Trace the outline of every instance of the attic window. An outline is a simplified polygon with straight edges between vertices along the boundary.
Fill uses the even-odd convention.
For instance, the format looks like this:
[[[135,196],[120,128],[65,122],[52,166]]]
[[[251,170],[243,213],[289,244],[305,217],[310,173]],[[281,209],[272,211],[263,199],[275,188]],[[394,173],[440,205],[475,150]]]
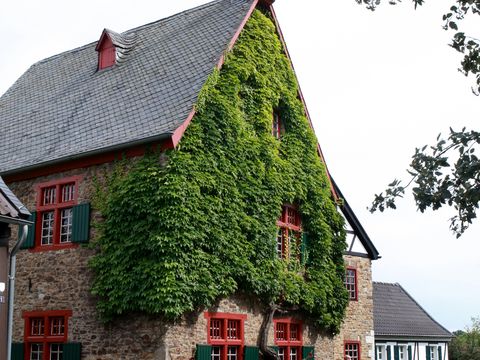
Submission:
[[[137,41],[137,37],[134,33],[120,34],[108,29],[104,29],[95,49],[98,53],[98,70],[101,70],[112,67],[115,65],[119,65],[127,59],[131,51],[134,47]]]

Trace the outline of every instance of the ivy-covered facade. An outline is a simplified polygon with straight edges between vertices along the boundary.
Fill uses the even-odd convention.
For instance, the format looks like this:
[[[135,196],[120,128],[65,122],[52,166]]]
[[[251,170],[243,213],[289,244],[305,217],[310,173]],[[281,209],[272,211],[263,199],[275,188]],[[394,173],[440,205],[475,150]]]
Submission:
[[[10,186],[32,212],[33,225],[19,259],[13,354],[15,359],[142,359],[255,360],[273,355],[282,360],[319,358],[360,360],[373,357],[373,323],[370,262],[379,255],[325,168],[270,2],[249,0],[220,0],[121,34],[105,30],[97,43],[45,60],[27,71],[25,82],[36,72],[59,71],[55,61],[68,68],[75,83],[60,79],[56,95],[79,91],[75,109],[65,109],[73,117],[83,114],[74,125],[64,120],[67,129],[97,116],[88,83],[76,83],[83,70],[71,65],[85,55],[85,73],[91,86],[100,81],[112,95],[102,93],[99,106],[109,109],[97,127],[114,126],[98,143],[118,142],[92,151],[82,139],[69,139],[79,153],[28,165],[23,160],[2,170]],[[0,100],[0,104],[22,95],[22,79]],[[53,113],[55,108],[46,97],[40,113]],[[175,120],[164,120],[176,111],[185,117]],[[88,61],[95,61],[96,73],[89,74]],[[347,240],[350,235],[357,239],[357,249]],[[199,30],[185,30],[202,20]],[[81,131],[72,129],[71,136],[82,136]],[[144,92],[138,100],[130,91]],[[190,36],[191,43],[182,42],[182,36]],[[176,74],[169,80],[165,68]]]

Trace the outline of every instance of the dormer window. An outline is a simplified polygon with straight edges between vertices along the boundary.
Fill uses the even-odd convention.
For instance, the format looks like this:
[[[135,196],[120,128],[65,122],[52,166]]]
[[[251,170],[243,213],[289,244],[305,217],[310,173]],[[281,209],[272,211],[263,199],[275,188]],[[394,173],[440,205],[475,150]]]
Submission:
[[[126,59],[127,55],[134,46],[136,42],[137,38],[134,34],[120,34],[108,29],[104,29],[95,49],[98,53],[98,70],[101,70],[109,68],[119,64]]]
[[[106,36],[104,41],[102,42],[101,46],[98,51],[99,52],[98,57],[99,55],[98,64],[98,69],[100,70],[111,67],[116,64],[115,63],[116,55],[116,50],[114,45],[110,38],[111,37]]]

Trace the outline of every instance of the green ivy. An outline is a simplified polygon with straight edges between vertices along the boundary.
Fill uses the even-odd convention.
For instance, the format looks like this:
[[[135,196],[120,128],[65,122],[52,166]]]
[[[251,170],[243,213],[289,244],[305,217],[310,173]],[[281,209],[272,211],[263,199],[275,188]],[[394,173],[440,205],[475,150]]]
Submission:
[[[159,314],[171,319],[212,305],[219,299],[240,292],[253,295],[266,305],[272,301],[284,307],[297,308],[323,328],[336,331],[341,324],[347,302],[347,295],[343,284],[345,239],[344,224],[332,198],[325,168],[318,155],[316,138],[309,124],[298,96],[298,85],[271,19],[257,9],[249,20],[221,70],[212,74],[199,95],[196,114],[177,148],[160,155],[153,153],[111,176],[107,185],[99,188],[96,204],[104,218],[95,244],[99,250],[90,263],[95,273],[93,293],[99,296],[98,309],[103,318],[107,320],[121,314],[140,311],[150,314]],[[303,266],[294,255],[289,261],[276,258],[275,224],[284,203],[297,204],[301,213],[304,231],[308,233],[308,266]],[[279,141],[271,133],[273,111],[278,111],[285,125],[285,132]]]

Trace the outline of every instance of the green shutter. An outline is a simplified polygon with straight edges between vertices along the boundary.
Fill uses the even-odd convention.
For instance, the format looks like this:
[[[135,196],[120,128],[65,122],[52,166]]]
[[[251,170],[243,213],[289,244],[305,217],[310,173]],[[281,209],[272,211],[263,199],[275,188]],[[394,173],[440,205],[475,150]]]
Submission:
[[[11,350],[11,360],[24,360],[24,343],[12,343]]]
[[[36,211],[32,212],[31,213],[27,220],[33,222],[33,224],[28,226],[28,233],[24,243],[22,244],[21,249],[26,249],[33,248],[35,244],[35,237]],[[23,233],[23,225],[19,225],[19,232],[18,234],[19,236],[18,240],[20,240]]]
[[[203,345],[197,344],[196,347],[195,360],[210,360],[211,358],[211,352],[212,346],[208,345]]]
[[[80,204],[74,207],[73,208],[72,238],[72,242],[77,243],[84,243],[88,242],[89,238],[90,228],[90,206],[89,202],[84,204]]]
[[[391,347],[388,345],[386,345],[387,359],[387,360],[391,360]]]
[[[399,352],[399,347],[400,346],[396,345],[394,347],[394,360],[398,360],[400,359]]]
[[[314,347],[312,346],[303,346],[302,349],[302,359],[305,359],[312,360],[315,358],[314,355]]]
[[[306,232],[303,232],[302,235],[300,253],[301,251],[301,264],[304,265],[307,263],[308,259],[308,236]]]
[[[277,346],[269,346],[270,349],[278,355],[279,347]]]
[[[259,360],[259,348],[255,346],[245,346],[244,349],[244,359],[247,360]]]
[[[442,349],[440,345],[438,348],[438,359],[441,360],[442,360]]]
[[[408,360],[412,360],[412,348],[410,344],[408,347]]]
[[[63,360],[80,360],[81,358],[81,344],[79,343],[66,343],[64,344],[63,345]]]
[[[426,348],[426,360],[431,360],[430,348],[431,347],[427,345]]]
[[[378,360],[378,346],[375,345],[375,360]]]

